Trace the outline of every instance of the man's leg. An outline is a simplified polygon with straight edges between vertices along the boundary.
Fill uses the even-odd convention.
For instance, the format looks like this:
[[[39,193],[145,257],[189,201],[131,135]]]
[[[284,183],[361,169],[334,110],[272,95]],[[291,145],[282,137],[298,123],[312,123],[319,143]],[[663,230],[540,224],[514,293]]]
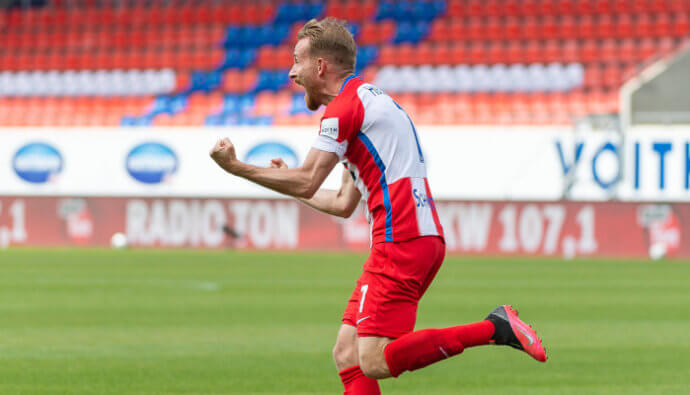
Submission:
[[[333,356],[336,368],[340,371],[359,364],[357,344],[357,338],[356,327],[346,324],[342,324],[338,333],[333,351]]]
[[[458,354],[468,347],[491,344],[507,345],[527,353],[538,361],[546,362],[545,351],[535,331],[528,325],[518,318],[517,312],[509,305],[502,305],[491,312],[486,320],[475,323],[440,329],[428,329],[412,332],[395,339],[384,337],[359,337],[358,342],[359,365],[366,376],[376,379],[398,376],[405,371],[413,371]]]
[[[358,358],[357,335],[355,327],[347,324],[343,324],[339,331],[333,353],[334,360],[344,386],[344,395],[380,395],[381,393],[377,381],[364,375],[359,366]]]
[[[377,379],[396,377],[403,372],[416,370],[460,353],[466,348],[474,346],[489,344],[494,333],[494,325],[489,321],[485,320],[477,323],[440,329],[427,329],[413,332],[396,339],[384,337],[360,337],[358,350],[359,356],[359,363],[366,376]]]

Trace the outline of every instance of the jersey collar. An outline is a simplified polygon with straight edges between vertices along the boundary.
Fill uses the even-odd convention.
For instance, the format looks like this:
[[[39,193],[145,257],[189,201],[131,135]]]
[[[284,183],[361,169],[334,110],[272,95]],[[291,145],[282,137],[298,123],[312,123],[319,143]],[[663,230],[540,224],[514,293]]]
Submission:
[[[339,93],[341,93],[345,87],[348,82],[356,77],[356,76],[357,75],[353,74],[349,76],[344,80],[344,81],[340,89]]]

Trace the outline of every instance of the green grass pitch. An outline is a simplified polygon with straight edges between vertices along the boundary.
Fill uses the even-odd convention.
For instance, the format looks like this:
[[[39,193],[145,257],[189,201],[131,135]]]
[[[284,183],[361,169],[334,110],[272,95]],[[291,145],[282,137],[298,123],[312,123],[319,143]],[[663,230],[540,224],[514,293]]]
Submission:
[[[343,393],[331,356],[331,350],[345,303],[353,288],[365,256],[348,254],[169,251],[47,250],[0,250],[0,394],[88,393],[93,394],[218,394],[223,393],[248,394]],[[456,357],[422,370],[380,382],[385,394],[690,394],[690,262],[627,261],[449,257],[420,305],[417,328],[448,326],[480,320],[499,303],[513,303],[543,337],[550,359],[545,365],[531,360],[526,354],[503,347],[475,347]]]

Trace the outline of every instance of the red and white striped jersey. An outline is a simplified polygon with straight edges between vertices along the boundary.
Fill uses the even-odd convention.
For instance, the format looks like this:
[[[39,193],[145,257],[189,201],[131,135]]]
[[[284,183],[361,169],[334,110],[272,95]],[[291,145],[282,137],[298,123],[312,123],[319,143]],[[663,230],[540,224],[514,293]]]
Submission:
[[[336,153],[353,175],[356,186],[367,203],[368,213],[367,218],[370,222],[372,243],[405,241],[422,236],[435,235],[443,237],[443,231],[436,210],[427,179],[424,159],[415,128],[411,120],[401,107],[389,96],[381,90],[357,77],[352,76],[345,80],[337,97],[329,103],[321,121],[320,134],[312,147],[321,150]]]

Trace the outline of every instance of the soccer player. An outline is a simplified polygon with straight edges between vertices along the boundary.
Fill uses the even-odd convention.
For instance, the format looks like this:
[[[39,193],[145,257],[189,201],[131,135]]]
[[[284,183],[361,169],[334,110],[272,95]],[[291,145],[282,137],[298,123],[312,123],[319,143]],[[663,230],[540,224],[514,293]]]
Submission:
[[[510,305],[498,306],[483,321],[440,329],[414,330],[418,303],[439,269],[445,254],[443,233],[426,176],[425,160],[414,125],[403,109],[381,89],[354,76],[356,44],[342,21],[328,18],[320,21],[311,20],[298,32],[290,78],[305,89],[305,100],[309,109],[316,110],[322,105],[326,106],[319,133],[303,164],[290,170],[280,158],[274,159],[268,168],[259,168],[237,160],[234,147],[228,138],[222,139],[211,149],[210,156],[226,171],[278,192],[292,196],[320,211],[336,216],[349,217],[363,197],[367,205],[367,216],[371,226],[371,253],[346,307],[333,352],[334,359],[347,394],[380,394],[377,379],[398,376],[405,371],[412,371],[461,353],[465,348],[489,344],[506,345],[524,351],[539,361],[546,361],[545,351],[535,331],[521,320]],[[341,189],[337,191],[319,189],[323,181],[341,160],[344,166]]]

